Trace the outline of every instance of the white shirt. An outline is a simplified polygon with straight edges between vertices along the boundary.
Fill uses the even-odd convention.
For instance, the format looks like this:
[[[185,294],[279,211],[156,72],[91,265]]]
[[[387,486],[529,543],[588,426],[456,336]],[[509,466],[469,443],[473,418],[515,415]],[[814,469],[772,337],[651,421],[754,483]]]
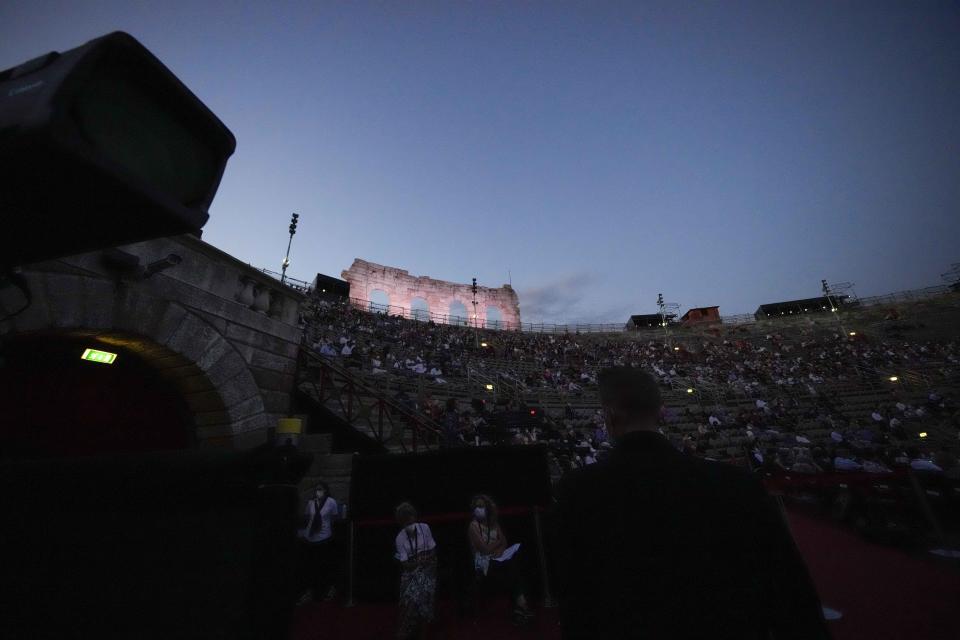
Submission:
[[[324,344],[320,350],[320,354],[326,356],[336,356],[337,352],[328,344]]]
[[[834,466],[836,470],[852,471],[861,469],[861,465],[854,460],[838,456],[834,460]]]
[[[319,516],[321,519],[321,527],[312,535],[310,534],[311,526],[315,517],[317,517],[316,506],[317,502],[316,498],[309,500],[306,506],[305,513],[308,517],[307,525],[299,533],[300,537],[310,542],[321,542],[332,538],[332,521],[338,512],[338,506],[336,502],[332,497],[328,497],[322,506]]]
[[[486,525],[478,525],[478,531],[481,539],[485,540],[488,544],[493,542],[499,540],[500,536],[499,526],[491,531]],[[475,569],[480,571],[487,576],[491,556],[475,551],[474,556],[475,564],[474,562]]]
[[[924,459],[915,459],[910,462],[911,468],[915,470],[939,472],[943,470],[940,467],[931,461]]]
[[[411,558],[417,553],[434,549],[436,548],[436,544],[429,526],[423,523],[415,523],[409,528],[404,528],[398,533],[395,542],[397,559],[401,561],[405,561]]]
[[[349,356],[352,355],[353,348],[348,344],[344,344],[341,351],[341,355],[345,356]]]

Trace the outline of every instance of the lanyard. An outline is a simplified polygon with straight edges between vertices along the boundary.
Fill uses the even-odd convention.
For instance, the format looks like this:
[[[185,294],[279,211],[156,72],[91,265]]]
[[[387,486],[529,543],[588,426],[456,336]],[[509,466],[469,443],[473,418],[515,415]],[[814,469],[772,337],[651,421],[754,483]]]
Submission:
[[[408,541],[408,547],[411,552],[411,558],[417,555],[419,547],[418,537],[419,533],[419,526],[415,524],[415,528],[413,534],[408,531],[406,532]]]
[[[486,533],[486,542],[489,546],[491,539],[492,529],[493,528],[488,525],[486,525],[487,532]],[[477,524],[481,527],[481,533],[484,526],[484,525]]]

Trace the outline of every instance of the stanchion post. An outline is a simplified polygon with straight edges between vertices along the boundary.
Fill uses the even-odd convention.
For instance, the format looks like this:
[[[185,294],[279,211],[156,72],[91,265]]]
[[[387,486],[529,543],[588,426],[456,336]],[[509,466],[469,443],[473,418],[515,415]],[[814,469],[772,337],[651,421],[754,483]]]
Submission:
[[[544,544],[543,540],[542,529],[539,506],[534,506],[533,509],[534,520],[539,560],[541,571],[541,579],[543,588],[544,608],[555,608],[557,603],[553,596],[551,591]]]
[[[356,605],[354,598],[354,583],[355,561],[355,522],[351,520],[349,529],[348,556],[347,594],[345,606],[352,607]]]

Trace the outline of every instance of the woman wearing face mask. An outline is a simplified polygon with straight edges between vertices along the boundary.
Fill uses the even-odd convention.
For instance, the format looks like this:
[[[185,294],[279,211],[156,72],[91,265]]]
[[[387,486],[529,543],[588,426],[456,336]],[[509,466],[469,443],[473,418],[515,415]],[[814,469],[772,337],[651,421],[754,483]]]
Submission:
[[[400,586],[398,638],[402,640],[410,638],[424,638],[427,626],[434,616],[434,604],[437,578],[436,545],[429,526],[424,523],[417,522],[417,512],[411,504],[404,502],[395,509],[396,520],[402,528],[396,538],[396,557],[401,563],[402,570]]]
[[[519,624],[530,622],[532,615],[526,599],[519,554],[516,549],[509,547],[506,536],[499,524],[497,506],[489,496],[479,495],[472,500],[472,517],[468,530],[468,535],[474,554],[474,568],[477,581],[491,580],[509,588],[513,601],[513,621]],[[514,553],[509,559],[504,559],[504,554],[508,549]]]
[[[337,502],[330,494],[328,485],[322,481],[315,489],[314,497],[306,503],[304,517],[305,525],[299,532],[301,544],[303,577],[301,581],[304,594],[301,602],[305,602],[309,597],[307,590],[312,591],[313,599],[318,600],[323,597],[331,598],[334,592],[335,558],[332,523],[338,512]],[[329,587],[328,591],[324,593],[324,587]]]

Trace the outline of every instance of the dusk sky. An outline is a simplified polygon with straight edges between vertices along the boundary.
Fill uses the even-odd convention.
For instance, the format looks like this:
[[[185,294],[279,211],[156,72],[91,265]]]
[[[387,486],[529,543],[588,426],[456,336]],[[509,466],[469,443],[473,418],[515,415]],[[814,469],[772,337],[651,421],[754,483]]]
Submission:
[[[819,280],[853,281],[860,296],[934,285],[960,253],[960,3],[954,2],[523,2],[140,2],[0,1],[0,70],[51,50],[66,50],[112,30],[128,31],[154,53],[226,123],[238,140],[204,232],[205,240],[251,264],[280,271],[291,211],[301,213],[289,274],[309,280],[318,272],[338,276],[357,257],[442,279],[500,287],[511,272],[524,321],[623,322],[630,313],[654,313],[657,292],[687,307],[720,304],[722,314],[753,312],[760,303],[819,295]]]

